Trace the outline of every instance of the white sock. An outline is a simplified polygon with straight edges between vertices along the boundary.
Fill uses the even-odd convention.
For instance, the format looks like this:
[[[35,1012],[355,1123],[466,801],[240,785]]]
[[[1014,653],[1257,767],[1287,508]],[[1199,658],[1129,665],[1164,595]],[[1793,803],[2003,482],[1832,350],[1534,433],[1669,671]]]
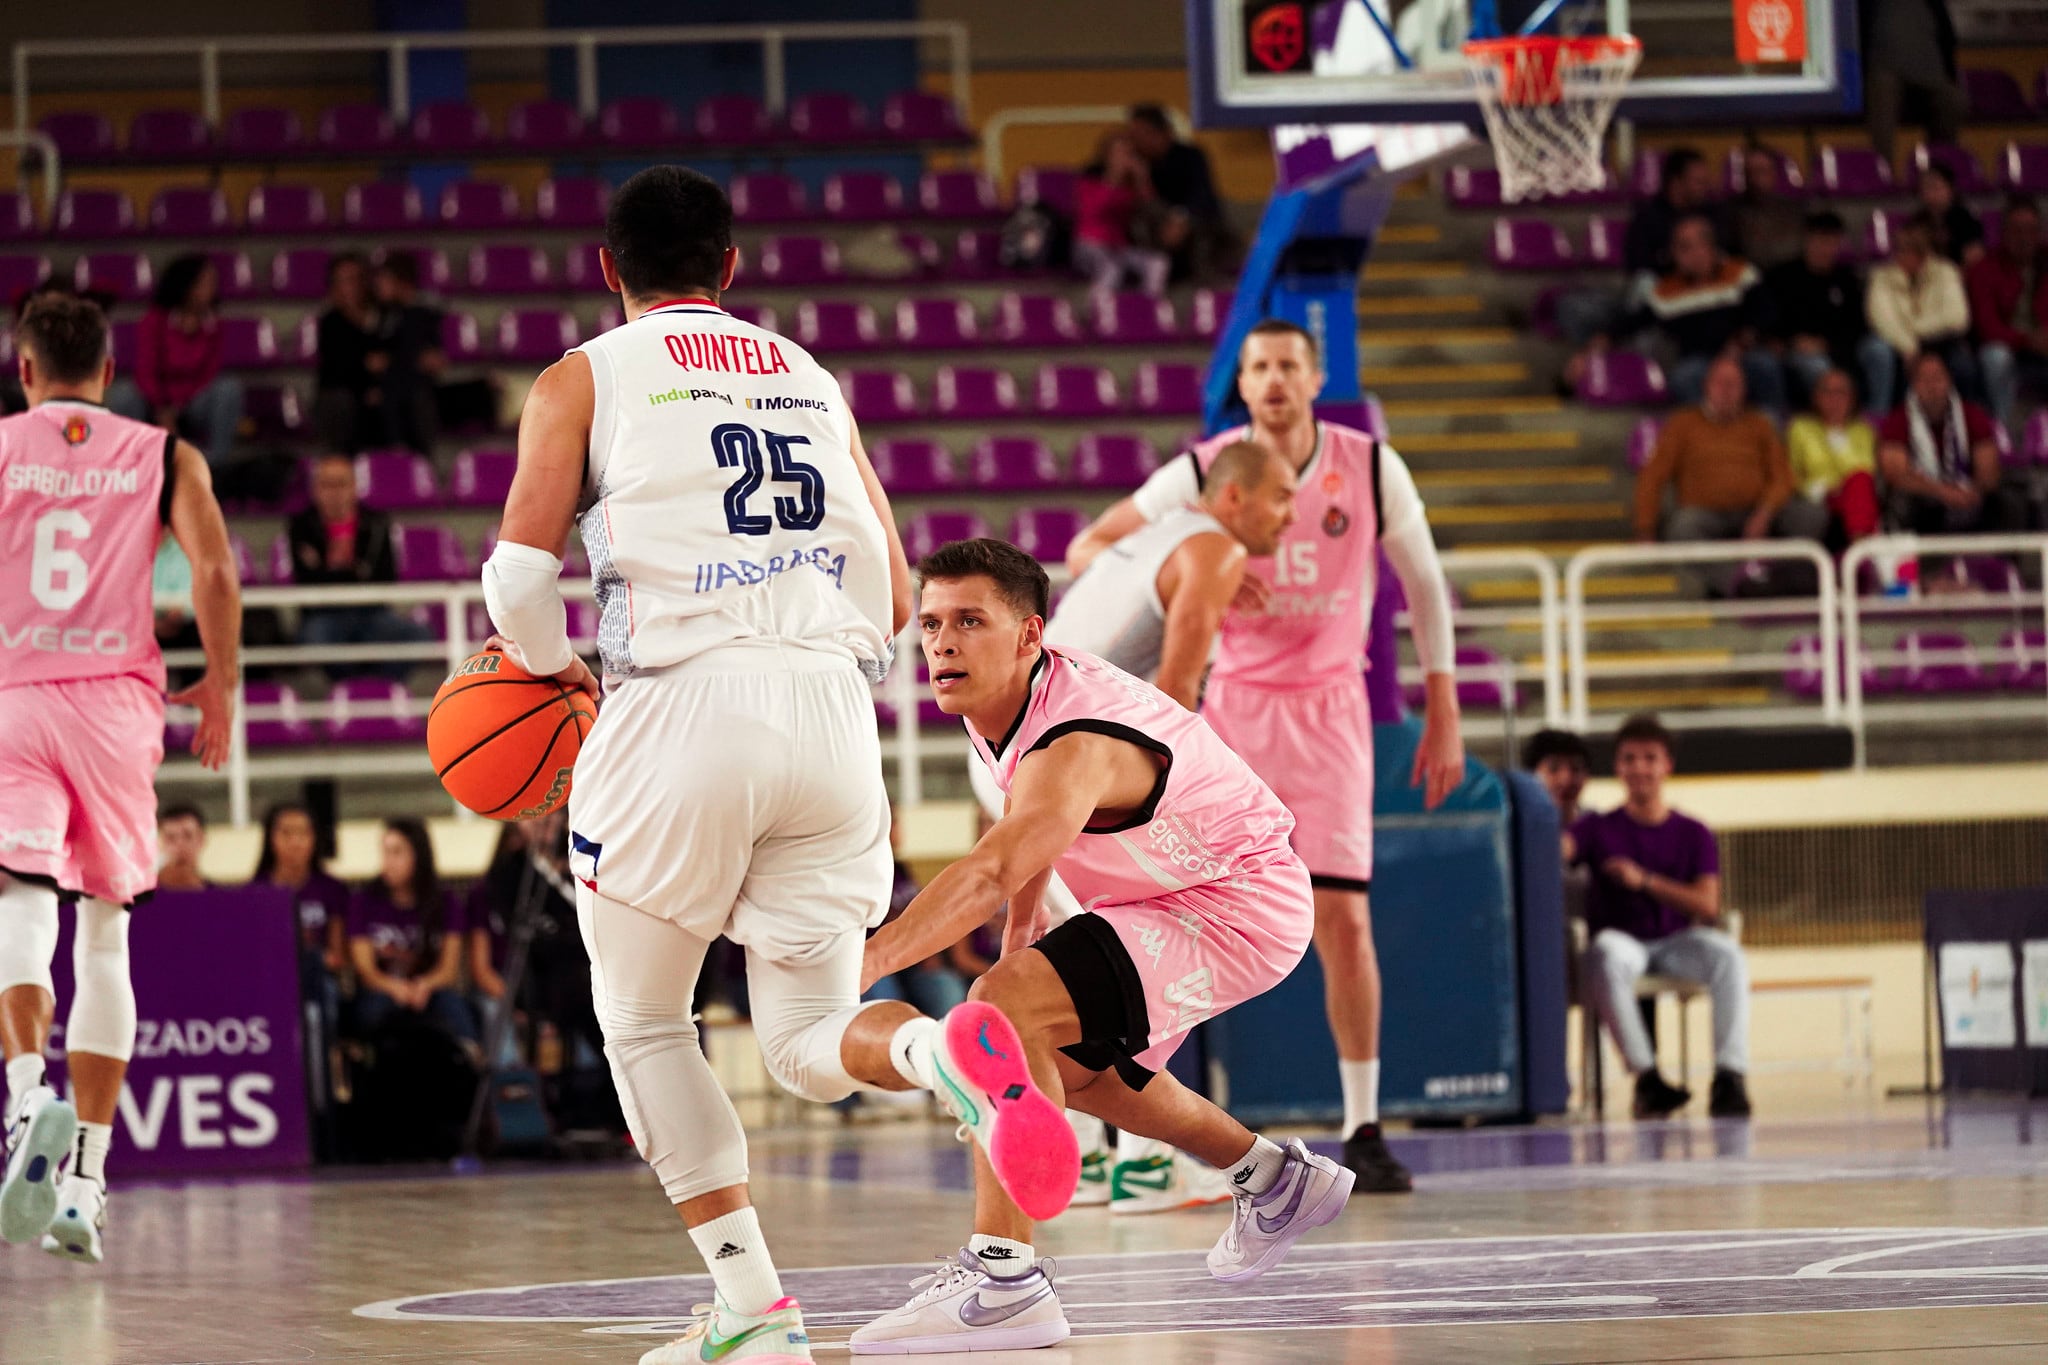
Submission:
[[[1258,1195],[1267,1192],[1277,1180],[1284,1166],[1286,1154],[1283,1148],[1261,1136],[1255,1136],[1253,1144],[1246,1154],[1227,1168],[1232,1186],[1249,1195]]]
[[[1105,1151],[1108,1145],[1105,1124],[1100,1118],[1069,1109],[1066,1115],[1080,1151],[1084,1156]]]
[[[709,1268],[719,1299],[732,1312],[751,1316],[761,1314],[785,1296],[753,1207],[747,1206],[690,1229],[690,1236]]]
[[[1363,1125],[1376,1123],[1378,1119],[1378,1092],[1381,1062],[1377,1059],[1361,1061],[1340,1059],[1339,1063],[1344,1112],[1343,1133],[1347,1138]]]
[[[889,1051],[891,1059],[899,1075],[909,1083],[926,1090],[935,1089],[937,1084],[933,1066],[933,1051],[941,1026],[939,1021],[920,1016],[902,1024],[892,1037]]]
[[[45,1083],[45,1059],[38,1053],[26,1053],[6,1063],[5,1070],[6,1074],[10,1115],[28,1091]]]
[[[999,1278],[1011,1278],[1028,1273],[1035,1265],[1035,1251],[1031,1244],[977,1233],[969,1239],[968,1249],[981,1258],[989,1274]]]
[[[70,1174],[93,1180],[104,1189],[106,1185],[105,1163],[111,1144],[113,1129],[111,1124],[92,1123],[81,1120],[78,1125]]]

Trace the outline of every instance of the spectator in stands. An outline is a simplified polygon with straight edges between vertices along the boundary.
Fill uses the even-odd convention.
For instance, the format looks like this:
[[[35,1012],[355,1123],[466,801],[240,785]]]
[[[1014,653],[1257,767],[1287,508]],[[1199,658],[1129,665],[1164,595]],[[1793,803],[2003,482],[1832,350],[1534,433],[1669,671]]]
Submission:
[[[443,311],[420,302],[418,259],[411,251],[392,251],[376,269],[374,281],[378,306],[378,345],[387,358],[383,379],[383,406],[388,444],[431,456],[438,431],[437,387],[448,366],[442,343]]]
[[[1672,737],[1654,716],[1643,715],[1626,721],[1616,735],[1615,771],[1625,790],[1625,805],[1609,813],[1581,815],[1567,834],[1569,860],[1591,871],[1587,908],[1591,940],[1582,967],[1598,1012],[1636,1079],[1634,1113],[1639,1118],[1662,1118],[1687,1104],[1691,1093],[1666,1081],[1657,1070],[1655,1052],[1636,1006],[1636,984],[1649,972],[1706,985],[1712,1001],[1716,1064],[1708,1112],[1715,1117],[1747,1118],[1751,1112],[1745,1079],[1748,1063],[1748,975],[1740,945],[1718,927],[1722,920],[1718,843],[1706,825],[1668,806],[1663,789],[1673,769]]]
[[[1781,349],[1789,398],[1795,404],[1810,402],[1817,382],[1831,369],[1852,369],[1863,376],[1866,396],[1873,411],[1884,411],[1892,393],[1894,360],[1889,347],[1870,331],[1865,315],[1864,286],[1856,271],[1844,260],[1845,224],[1834,210],[1822,210],[1806,215],[1800,256],[1770,269],[1764,277],[1764,294],[1771,302],[1770,340]]]
[[[1152,190],[1166,210],[1161,222],[1159,244],[1173,256],[1175,277],[1212,275],[1229,266],[1230,235],[1208,156],[1199,146],[1179,139],[1161,106],[1141,103],[1129,111],[1127,133],[1137,154],[1149,165]]]
[[[261,849],[251,884],[284,888],[293,898],[300,942],[300,972],[303,997],[315,1003],[330,1039],[338,1027],[340,982],[348,963],[347,924],[350,896],[344,884],[325,870],[318,846],[318,834],[310,811],[298,802],[274,804],[264,815]]]
[[[1884,0],[1859,6],[1864,22],[1862,49],[1865,63],[1865,109],[1874,149],[1888,161],[1894,158],[1897,127],[1909,92],[1924,105],[1927,141],[1955,145],[1967,107],[1957,71],[1957,35],[1945,0]]]
[[[1148,295],[1163,295],[1172,265],[1168,252],[1160,248],[1160,225],[1164,216],[1152,186],[1149,170],[1126,133],[1112,133],[1104,137],[1097,160],[1084,169],[1077,185],[1073,261],[1098,296],[1107,296],[1133,277]]]
[[[223,373],[223,341],[217,309],[219,282],[216,267],[204,254],[179,255],[163,268],[151,305],[137,326],[134,375],[115,381],[108,393],[108,408],[123,415],[179,431],[201,449],[210,465],[218,469],[229,459],[243,412],[243,386],[235,375]]]
[[[164,807],[159,813],[157,826],[160,856],[158,889],[183,890],[200,890],[212,885],[199,868],[206,841],[205,818],[196,806],[181,803]]]
[[[1723,357],[1707,368],[1703,401],[1675,412],[1663,424],[1651,459],[1638,476],[1635,498],[1636,534],[1641,541],[1656,539],[1666,485],[1674,487],[1677,505],[1662,526],[1664,541],[1685,542],[1733,539],[1758,540],[1773,535],[1819,539],[1827,527],[1826,511],[1795,496],[1794,482],[1777,430],[1764,414],[1745,405],[1743,369],[1733,358]],[[1692,573],[1691,584],[1696,593],[1710,586],[1728,590],[1733,574],[1721,569],[1712,574]]]
[[[295,583],[303,585],[390,583],[397,580],[392,528],[385,513],[359,505],[354,464],[349,456],[328,453],[313,460],[310,505],[292,517],[287,528]],[[427,628],[384,605],[306,607],[301,613],[299,643],[309,645],[412,643],[430,638]],[[402,681],[414,667],[413,661],[398,660],[373,668],[340,663],[327,665],[330,675],[337,678],[377,671]]]
[[[1523,746],[1522,759],[1524,767],[1543,784],[1557,807],[1562,827],[1568,829],[1580,814],[1580,800],[1590,773],[1590,753],[1583,739],[1574,733],[1555,729],[1543,729],[1532,735]]]
[[[2048,255],[2042,251],[2039,208],[2031,197],[2016,194],[2007,200],[2000,244],[1971,265],[1965,275],[1985,394],[1995,418],[2009,430],[2016,429],[2021,384],[2048,385],[2048,267]]]
[[[1892,260],[1871,271],[1866,302],[1869,324],[1895,355],[1894,376],[1900,366],[1909,366],[1924,349],[1939,354],[1961,387],[1974,394],[1976,386],[1975,360],[1969,345],[1969,311],[1960,268],[1933,252],[1933,226],[1925,216],[1917,214],[1898,233]]]
[[[1799,415],[1791,422],[1787,436],[1788,459],[1794,483],[1808,502],[1825,509],[1830,519],[1827,541],[1838,549],[1881,529],[1882,515],[1876,484],[1876,432],[1869,421],[1856,412],[1856,393],[1848,374],[1838,368],[1825,371],[1813,387],[1813,411]]]
[[[1953,171],[1943,162],[1933,161],[1920,174],[1917,193],[1919,211],[1929,221],[1931,246],[1942,257],[1966,269],[1984,254],[1984,232],[1981,222],[1959,196]]]
[[[386,821],[382,838],[380,873],[352,897],[347,924],[351,957],[357,975],[354,1024],[359,1035],[368,1038],[402,1009],[424,1014],[457,1038],[475,1044],[478,1035],[474,1015],[458,990],[464,925],[457,901],[441,887],[429,838],[422,822],[411,818]]]
[[[1925,350],[1914,359],[1906,400],[1884,420],[1879,433],[1879,464],[1890,499],[1890,519],[1902,528],[1925,534],[2015,531],[2025,529],[2028,511],[2023,499],[2004,485],[1995,422],[1987,412],[1957,394],[1946,365],[1936,351]]]
[[[1570,342],[1581,347],[1612,330],[1621,318],[1647,298],[1659,278],[1670,273],[1673,230],[1681,217],[1704,213],[1715,221],[1717,233],[1725,246],[1733,240],[1724,216],[1714,207],[1715,178],[1704,156],[1694,147],[1678,147],[1667,152],[1661,165],[1659,192],[1636,205],[1625,233],[1623,251],[1626,279],[1622,290],[1598,289],[1568,291],[1558,302],[1558,325]]]
[[[385,440],[383,377],[390,359],[379,338],[379,315],[370,291],[369,263],[360,253],[342,251],[329,260],[327,305],[317,322],[317,366],[313,429],[323,448],[352,454]]]
[[[1779,156],[1768,147],[1752,144],[1743,151],[1744,188],[1731,204],[1734,253],[1763,270],[1793,260],[1802,250],[1805,213],[1799,197],[1786,190]]]

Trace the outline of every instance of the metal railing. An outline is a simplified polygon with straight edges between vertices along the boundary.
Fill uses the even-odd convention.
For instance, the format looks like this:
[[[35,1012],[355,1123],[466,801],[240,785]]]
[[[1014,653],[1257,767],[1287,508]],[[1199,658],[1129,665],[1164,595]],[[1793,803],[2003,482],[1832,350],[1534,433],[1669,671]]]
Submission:
[[[24,154],[18,160],[18,181],[25,191],[28,181],[28,159],[24,153],[32,149],[37,153],[37,165],[43,185],[43,211],[46,216],[53,212],[62,183],[61,159],[57,145],[49,135],[33,128],[18,128],[14,130],[0,130],[0,147],[15,147]]]
[[[1457,549],[1444,552],[1440,559],[1448,577],[1526,571],[1534,578],[1537,588],[1536,605],[1541,653],[1537,676],[1541,684],[1545,726],[1564,724],[1566,698],[1562,647],[1563,617],[1560,602],[1560,578],[1555,564],[1549,556],[1527,549]],[[1513,625],[1527,618],[1525,609],[1478,608],[1460,611],[1457,618],[1461,626]],[[1523,671],[1517,666],[1513,675],[1519,679]],[[1503,689],[1504,698],[1513,695],[1511,690]]]
[[[316,35],[228,35],[199,39],[171,38],[20,41],[13,48],[13,78],[16,132],[30,130],[31,70],[33,59],[90,60],[126,57],[194,56],[198,64],[198,90],[203,118],[214,128],[222,123],[221,58],[261,54],[382,53],[386,57],[389,108],[395,119],[406,120],[412,114],[408,58],[413,52],[449,50],[574,50],[577,107],[587,119],[599,114],[597,54],[601,48],[696,43],[759,43],[765,104],[771,113],[782,114],[788,99],[786,48],[791,43],[936,38],[947,45],[951,99],[965,111],[972,77],[967,25],[952,21],[893,21],[885,22],[684,25],[604,28]]]
[[[990,181],[999,186],[1005,183],[1004,173],[1003,140],[1012,129],[1029,126],[1118,125],[1128,120],[1128,106],[1116,105],[1014,107],[996,112],[984,122],[981,135],[984,172]],[[1165,112],[1180,137],[1190,137],[1192,130],[1184,111],[1174,108]]]

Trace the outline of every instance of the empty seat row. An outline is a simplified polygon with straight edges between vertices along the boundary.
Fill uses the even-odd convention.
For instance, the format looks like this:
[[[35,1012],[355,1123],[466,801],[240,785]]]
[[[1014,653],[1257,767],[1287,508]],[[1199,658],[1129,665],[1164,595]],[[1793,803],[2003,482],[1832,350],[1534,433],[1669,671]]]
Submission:
[[[1996,663],[1987,663],[1979,648],[1958,632],[1916,630],[1901,634],[1881,661],[1866,645],[1858,664],[1864,696],[1960,694],[2017,690],[2038,692],[2048,687],[2048,636],[2038,632],[2007,631],[2000,637]],[[1817,634],[1798,637],[1788,644],[1784,682],[1788,692],[1811,699],[1822,695],[1821,646]]]
[[[113,122],[96,111],[73,111],[49,114],[37,126],[55,142],[64,163],[76,165],[140,162],[288,161],[301,159],[454,158],[491,153],[548,155],[629,150],[741,150],[775,142],[817,144],[959,142],[970,137],[952,100],[918,90],[888,95],[877,112],[843,92],[821,92],[798,97],[779,121],[750,95],[719,95],[700,100],[686,115],[658,96],[626,96],[605,104],[593,123],[566,101],[532,100],[511,108],[499,129],[482,109],[457,100],[424,104],[402,125],[382,104],[350,103],[324,109],[309,132],[298,113],[278,106],[235,110],[217,131],[194,111],[147,109],[131,118],[125,141],[117,139]]]
[[[1059,419],[1107,418],[1131,414],[1157,417],[1198,415],[1203,409],[1203,377],[1199,365],[1149,362],[1140,364],[1127,398],[1110,370],[1092,365],[1050,364],[1040,367],[1024,393],[1011,374],[1001,370],[945,365],[934,374],[928,402],[909,375],[889,370],[848,370],[837,376],[856,419],[864,424],[918,421],[978,421],[1028,417]]]
[[[1094,297],[1084,327],[1067,297],[1009,291],[1000,298],[986,326],[968,301],[953,297],[899,300],[887,329],[872,304],[856,300],[807,301],[795,309],[790,335],[809,350],[839,352],[892,348],[949,351],[986,345],[1055,348],[1084,343],[1153,345],[1214,339],[1230,309],[1230,294],[1204,289],[1194,295],[1185,327],[1171,301],[1135,293]]]

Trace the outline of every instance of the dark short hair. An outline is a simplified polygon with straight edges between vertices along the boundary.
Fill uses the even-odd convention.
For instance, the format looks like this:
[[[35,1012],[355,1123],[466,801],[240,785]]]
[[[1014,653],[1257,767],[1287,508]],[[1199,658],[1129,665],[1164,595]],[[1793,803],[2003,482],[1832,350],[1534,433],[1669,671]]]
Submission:
[[[1533,770],[1550,758],[1564,758],[1590,766],[1590,752],[1584,740],[1573,732],[1547,728],[1538,731],[1529,737],[1522,749],[1522,764],[1525,769]]]
[[[1807,214],[1803,221],[1802,228],[1807,235],[1845,235],[1846,225],[1840,214],[1832,209],[1822,209]]]
[[[1717,249],[1720,245],[1715,221],[1712,215],[1702,212],[1687,212],[1680,215],[1673,221],[1671,231],[1674,243],[1680,231],[1693,224],[1704,225]]]
[[[17,347],[32,353],[46,380],[66,384],[84,383],[98,378],[108,355],[110,332],[105,313],[97,303],[68,292],[50,291],[34,295],[25,304],[16,323]]]
[[[1940,179],[1953,190],[1957,185],[1956,175],[1950,166],[1940,160],[1931,160],[1920,172],[1923,179],[1930,177]]]
[[[1278,336],[1285,335],[1298,337],[1303,341],[1315,362],[1321,363],[1320,348],[1314,336],[1305,328],[1291,321],[1275,317],[1268,317],[1255,324],[1246,334],[1246,341],[1258,336]]]
[[[1931,249],[1936,233],[1937,226],[1933,216],[1923,209],[1915,212],[1906,219],[1897,232],[1895,246],[1904,244],[1910,239],[1917,239],[1924,249]]]
[[[395,250],[386,254],[377,268],[388,274],[401,283],[410,287],[417,287],[419,283],[419,264],[417,255],[409,250]]]
[[[1162,106],[1156,103],[1141,103],[1132,106],[1129,111],[1128,118],[1130,122],[1144,124],[1169,135],[1173,136],[1173,129],[1170,121]]]
[[[948,542],[923,557],[916,567],[921,587],[932,580],[954,581],[977,576],[990,578],[1003,600],[1022,616],[1048,616],[1050,589],[1048,575],[1036,559],[1008,542],[990,537]]]
[[[206,825],[205,817],[197,806],[189,803],[177,803],[163,807],[159,812],[157,822],[159,827],[181,819],[189,819],[203,829]]]
[[[1915,375],[1930,362],[1940,366],[1945,376],[1952,376],[1944,355],[1937,348],[1930,347],[1921,349],[1906,366],[1909,377]]]
[[[625,293],[636,298],[654,298],[720,290],[724,257],[732,243],[732,209],[724,190],[711,178],[686,167],[671,164],[648,167],[628,179],[612,197],[606,216],[603,242],[612,255]]]
[[[1669,757],[1675,753],[1673,738],[1670,732],[1656,715],[1649,713],[1641,713],[1627,718],[1615,733],[1615,747],[1617,754],[1623,745],[1630,743],[1654,743],[1660,745]]]
[[[1705,157],[1698,149],[1688,146],[1680,146],[1672,149],[1665,154],[1660,167],[1660,188],[1667,188],[1688,172],[1694,165],[1704,163]]]
[[[2006,197],[2003,213],[2009,215],[2015,212],[2028,212],[2040,217],[2040,206],[2033,196],[2022,192],[2013,192]]]
[[[212,264],[209,257],[201,253],[190,253],[176,257],[164,266],[153,294],[153,304],[158,309],[169,311],[184,307],[202,275]]]
[[[352,265],[357,266],[367,272],[369,268],[368,258],[360,252],[352,251],[342,251],[330,257],[326,268],[325,283],[331,289],[342,268]]]

